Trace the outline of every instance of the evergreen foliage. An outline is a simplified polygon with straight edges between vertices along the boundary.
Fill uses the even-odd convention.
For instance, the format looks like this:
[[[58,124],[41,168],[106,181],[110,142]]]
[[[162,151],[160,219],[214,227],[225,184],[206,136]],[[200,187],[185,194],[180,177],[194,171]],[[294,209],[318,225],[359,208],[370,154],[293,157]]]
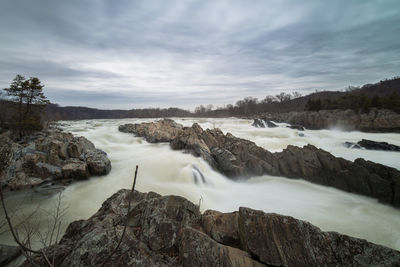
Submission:
[[[40,80],[36,77],[32,77],[28,80],[23,76],[18,74],[13,80],[9,88],[4,88],[7,98],[17,104],[17,108],[8,121],[3,122],[3,127],[5,126],[13,130],[21,137],[34,131],[40,130],[43,128],[41,120],[41,114],[45,105],[49,103],[43,92],[44,85],[42,85]]]

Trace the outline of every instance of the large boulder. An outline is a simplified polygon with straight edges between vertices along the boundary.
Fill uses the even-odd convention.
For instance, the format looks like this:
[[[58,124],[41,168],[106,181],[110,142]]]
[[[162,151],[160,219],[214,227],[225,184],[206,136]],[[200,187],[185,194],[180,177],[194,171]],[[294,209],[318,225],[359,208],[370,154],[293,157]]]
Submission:
[[[63,178],[80,180],[87,179],[89,176],[89,172],[87,164],[84,162],[76,160],[75,160],[62,166],[62,174]]]
[[[49,258],[55,259],[54,266],[259,266],[396,266],[400,264],[400,252],[395,250],[359,239],[332,232],[324,232],[307,222],[290,217],[258,211],[247,208],[240,208],[239,212],[227,213],[208,211],[201,215],[197,206],[182,197],[174,196],[161,196],[152,192],[144,194],[136,191],[120,190],[104,202],[100,210],[87,220],[76,221],[70,224],[60,242],[43,250]],[[45,265],[45,260],[39,255],[34,255],[34,262],[26,261],[22,266]],[[127,210],[130,197],[132,201],[130,211]],[[112,251],[116,252],[107,262],[106,260]],[[126,218],[128,223],[122,239]],[[120,239],[122,243],[115,250]]]
[[[364,240],[350,237],[333,232],[323,232],[318,228],[307,222],[295,219],[293,217],[253,210],[248,208],[240,208],[238,220],[240,240],[244,250],[257,258],[263,263],[274,266],[383,266],[395,266],[400,264],[400,252],[382,246],[378,246]]]
[[[92,149],[94,150],[90,150],[83,155],[83,160],[87,163],[89,172],[92,175],[104,175],[109,173],[111,169],[111,163],[109,159],[107,157],[107,153],[99,149]]]

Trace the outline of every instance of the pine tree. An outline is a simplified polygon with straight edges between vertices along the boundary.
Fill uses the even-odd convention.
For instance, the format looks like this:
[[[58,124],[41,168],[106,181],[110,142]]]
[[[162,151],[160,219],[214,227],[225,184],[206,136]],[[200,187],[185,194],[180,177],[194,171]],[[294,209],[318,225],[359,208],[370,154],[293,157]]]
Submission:
[[[26,106],[27,104],[26,110],[26,114],[30,114],[28,113],[32,111],[31,110],[32,105],[42,106],[48,104],[49,102],[45,96],[44,97],[43,89],[44,85],[41,84],[40,80],[36,77],[31,77],[29,81],[29,85],[27,89],[26,100]]]
[[[35,130],[39,130],[42,128],[40,120],[40,115],[37,111],[42,109],[45,105],[49,103],[44,94],[43,89],[44,85],[42,85],[39,79],[35,77],[32,77],[27,81],[24,76],[18,74],[13,80],[9,88],[4,88],[5,91],[10,100],[17,103],[18,109],[18,113],[15,119],[14,125],[20,137],[26,132]]]

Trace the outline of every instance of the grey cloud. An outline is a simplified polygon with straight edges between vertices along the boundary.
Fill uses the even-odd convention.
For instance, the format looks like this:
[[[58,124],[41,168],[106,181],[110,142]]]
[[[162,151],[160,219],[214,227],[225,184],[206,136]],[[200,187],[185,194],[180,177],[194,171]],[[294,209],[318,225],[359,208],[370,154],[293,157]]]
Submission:
[[[341,89],[350,84],[359,85],[398,75],[400,56],[400,5],[397,0],[371,1],[224,1],[195,0],[187,1],[99,1],[5,0],[0,3],[0,32],[2,39],[0,46],[0,87],[6,87],[15,73],[37,76],[49,84],[53,100],[69,104],[70,94],[83,90],[79,95],[83,104],[90,106],[106,104],[110,107],[127,107],[131,104],[191,107],[199,102],[221,104],[250,95],[261,97],[285,89],[294,89],[306,92],[316,89]],[[116,93],[126,94],[125,98],[112,97]],[[65,84],[69,84],[72,88],[65,88]]]

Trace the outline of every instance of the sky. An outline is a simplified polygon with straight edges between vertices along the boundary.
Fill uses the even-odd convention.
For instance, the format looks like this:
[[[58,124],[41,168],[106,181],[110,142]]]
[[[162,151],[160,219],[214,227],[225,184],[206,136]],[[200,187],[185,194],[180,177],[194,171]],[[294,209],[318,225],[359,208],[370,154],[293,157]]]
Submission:
[[[371,1],[367,0],[304,1],[268,0],[158,0],[133,1],[129,0],[0,0],[0,88],[7,88],[16,74],[38,77],[45,86],[45,94],[52,102],[65,106],[84,106],[107,109],[124,109],[154,107],[178,107],[192,110],[200,104],[222,106],[250,96],[260,99],[280,93],[297,91],[306,94],[319,90],[341,90],[350,85],[361,85],[400,75],[400,0]]]

